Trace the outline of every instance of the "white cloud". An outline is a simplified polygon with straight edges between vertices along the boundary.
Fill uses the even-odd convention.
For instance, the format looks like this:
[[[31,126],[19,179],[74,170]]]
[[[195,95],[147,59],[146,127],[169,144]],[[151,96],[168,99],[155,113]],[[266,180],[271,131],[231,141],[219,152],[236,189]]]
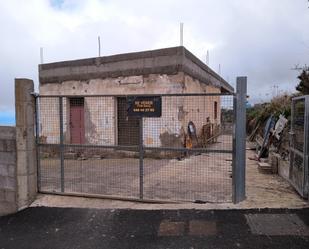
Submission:
[[[46,0],[29,0],[25,1],[12,0],[0,2],[0,30],[1,34],[0,49],[0,78],[1,92],[0,105],[2,109],[13,108],[14,77],[26,77],[34,79],[37,85],[37,66],[39,62],[39,48],[44,46],[44,61],[48,62],[97,56],[97,36],[101,35],[102,53],[106,55],[118,53],[144,50],[179,45],[179,23],[184,21],[184,43],[186,47],[200,58],[205,60],[206,51],[210,49],[210,64],[216,72],[220,63],[222,76],[234,82],[237,75],[247,75],[249,82],[249,94],[256,100],[266,95],[271,85],[276,84],[283,89],[293,90],[297,82],[296,78],[297,72],[290,70],[295,63],[308,64],[309,52],[309,31],[307,27],[309,22],[309,12],[306,1],[275,0],[271,1],[265,0],[256,1],[252,0],[223,0],[219,1],[205,0],[188,1],[164,0],[151,1],[89,0],[65,0],[57,5],[52,6],[51,2]]]

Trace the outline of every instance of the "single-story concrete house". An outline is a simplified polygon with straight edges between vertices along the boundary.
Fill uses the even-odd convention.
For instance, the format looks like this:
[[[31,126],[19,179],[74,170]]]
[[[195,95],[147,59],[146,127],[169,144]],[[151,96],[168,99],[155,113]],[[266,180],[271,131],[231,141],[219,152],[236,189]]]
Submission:
[[[77,60],[43,64],[39,65],[39,89],[40,95],[57,96],[63,96],[63,120],[64,142],[70,144],[117,145],[134,145],[138,144],[139,125],[137,117],[127,117],[127,100],[125,95],[150,95],[196,93],[224,93],[235,91],[226,81],[185,48],[181,46],[148,51],[137,52]],[[221,109],[220,96],[162,96],[162,117],[143,118],[143,139],[145,146],[155,147],[162,146],[183,146],[185,136],[188,130],[188,124],[191,120],[195,125],[197,136],[201,134],[203,126],[208,123],[220,125],[221,115]],[[59,143],[59,98],[43,97],[40,100],[40,137],[47,143]]]

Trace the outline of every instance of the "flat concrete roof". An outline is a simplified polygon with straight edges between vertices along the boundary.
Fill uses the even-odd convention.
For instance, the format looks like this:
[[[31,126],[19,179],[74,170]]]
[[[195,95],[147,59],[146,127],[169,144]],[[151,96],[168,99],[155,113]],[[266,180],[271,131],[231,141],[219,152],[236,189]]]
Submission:
[[[87,80],[99,78],[114,78],[119,77],[155,74],[176,74],[182,72],[206,84],[220,87],[222,92],[233,92],[234,90],[232,86],[189,51],[184,46],[176,47],[129,53],[83,59],[50,63],[42,64],[39,65],[39,79],[41,85],[49,83],[60,83],[71,80]]]

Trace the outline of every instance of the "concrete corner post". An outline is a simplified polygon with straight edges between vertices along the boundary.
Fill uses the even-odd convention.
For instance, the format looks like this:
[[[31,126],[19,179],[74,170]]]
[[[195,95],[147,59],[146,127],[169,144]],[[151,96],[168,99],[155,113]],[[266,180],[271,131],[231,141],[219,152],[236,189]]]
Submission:
[[[246,107],[247,85],[247,77],[237,77],[236,94],[234,103],[235,113],[235,134],[233,140],[233,152],[234,150],[233,157],[234,155],[233,162],[233,176],[232,180],[233,190],[233,202],[238,203],[242,201],[246,198],[245,187],[245,178],[246,156]]]
[[[35,135],[35,98],[30,94],[34,92],[34,85],[32,80],[26,79],[15,79],[15,101],[16,123],[16,144],[17,166],[16,174],[17,180],[17,205],[19,210],[29,206],[36,196],[37,192],[37,181]]]

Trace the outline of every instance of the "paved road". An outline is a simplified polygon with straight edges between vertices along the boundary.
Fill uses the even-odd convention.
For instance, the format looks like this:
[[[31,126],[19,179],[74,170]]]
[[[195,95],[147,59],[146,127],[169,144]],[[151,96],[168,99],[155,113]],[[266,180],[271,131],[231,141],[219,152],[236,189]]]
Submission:
[[[0,218],[0,248],[10,249],[37,248],[47,249],[70,248],[138,248],[142,249],[151,248],[208,248],[281,248],[309,248],[309,209],[295,210],[277,210],[223,211],[173,210],[169,211],[163,210],[104,210],[36,207],[27,209],[17,214]]]

